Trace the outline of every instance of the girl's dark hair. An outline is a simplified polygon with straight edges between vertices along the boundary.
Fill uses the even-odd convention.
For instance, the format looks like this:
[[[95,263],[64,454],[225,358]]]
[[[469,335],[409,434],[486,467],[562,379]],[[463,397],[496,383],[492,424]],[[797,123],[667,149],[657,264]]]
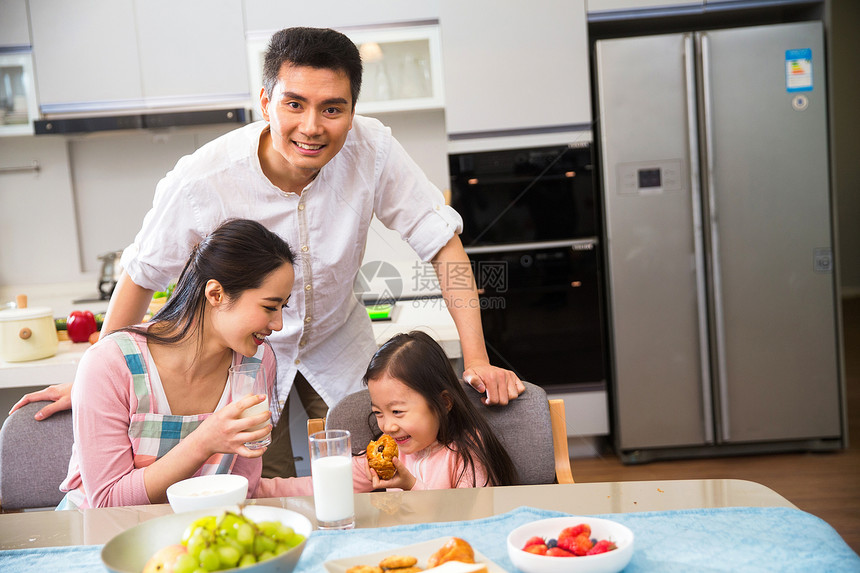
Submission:
[[[474,464],[478,463],[486,467],[488,483],[479,485],[515,485],[518,481],[517,474],[509,455],[494,434],[492,429],[480,411],[468,398],[446,355],[437,342],[424,332],[414,331],[396,335],[380,347],[371,360],[363,379],[364,384],[388,374],[422,395],[439,420],[438,442],[451,449],[452,444],[463,461],[463,469],[453,482],[459,481],[471,467],[474,481]],[[449,396],[453,406],[448,410],[444,395]]]
[[[354,109],[359,95],[362,81],[362,63],[358,48],[348,37],[341,33],[331,29],[301,27],[285,28],[274,34],[270,40],[264,58],[262,78],[267,97],[271,100],[283,64],[288,63],[294,66],[305,66],[317,69],[325,69],[345,72],[350,81],[352,101],[352,108]]]
[[[220,283],[226,296],[231,300],[238,298],[244,291],[260,287],[270,273],[286,263],[294,264],[294,255],[285,241],[256,221],[244,219],[232,219],[223,223],[194,247],[168,301],[152,319],[148,329],[133,326],[121,329],[138,333],[155,343],[170,344],[183,340],[193,329],[199,332],[203,325],[205,304],[205,288],[208,281],[214,279]]]

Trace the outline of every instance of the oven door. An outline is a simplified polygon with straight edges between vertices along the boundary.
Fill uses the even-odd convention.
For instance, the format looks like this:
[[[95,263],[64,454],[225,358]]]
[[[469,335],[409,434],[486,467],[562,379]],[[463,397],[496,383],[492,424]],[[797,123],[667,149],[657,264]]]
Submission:
[[[602,296],[597,241],[592,238],[559,242],[565,244],[476,248],[469,249],[481,298],[481,313],[486,344],[491,363],[514,371],[523,379],[544,387],[552,387],[557,390],[605,386],[605,345],[602,324]]]

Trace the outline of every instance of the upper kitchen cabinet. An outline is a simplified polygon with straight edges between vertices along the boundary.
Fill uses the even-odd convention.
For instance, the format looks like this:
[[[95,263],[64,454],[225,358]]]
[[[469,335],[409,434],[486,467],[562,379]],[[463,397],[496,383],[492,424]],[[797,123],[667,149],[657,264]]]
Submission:
[[[0,49],[11,47],[29,46],[31,44],[27,14],[26,0],[0,0],[0,14],[2,14],[2,18],[0,18]]]
[[[536,0],[529,2],[499,2],[495,0],[440,0],[440,21],[444,69],[446,121],[449,136],[470,136],[482,133],[565,127],[581,128],[591,123],[589,56],[585,0]]]
[[[438,0],[363,0],[359,2],[352,0],[328,0],[324,2],[304,2],[298,10],[294,2],[278,2],[270,0],[244,0],[245,10],[245,20],[247,31],[253,33],[271,33],[283,28],[295,26],[323,27],[337,29],[345,32],[352,28],[373,28],[381,25],[400,24],[434,21],[438,19]]]
[[[185,0],[181,2],[166,0],[89,0],[71,3],[48,0],[29,0],[33,50],[41,111],[48,115],[91,111],[100,112],[149,109],[196,109],[208,107],[245,106],[249,99],[242,5],[241,0]]]
[[[345,31],[360,49],[364,69],[361,94],[356,107],[357,113],[370,114],[399,111],[434,109],[442,108],[444,104],[442,62],[439,29],[438,25],[396,27],[382,29]]]

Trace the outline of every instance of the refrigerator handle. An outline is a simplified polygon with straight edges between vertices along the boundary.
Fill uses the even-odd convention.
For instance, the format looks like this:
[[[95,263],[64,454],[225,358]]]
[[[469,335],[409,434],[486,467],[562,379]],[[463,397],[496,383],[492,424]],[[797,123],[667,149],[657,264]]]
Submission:
[[[700,183],[700,170],[697,104],[696,53],[693,36],[690,32],[684,35],[684,60],[687,137],[689,161],[689,179],[692,203],[692,217],[694,229],[694,266],[696,286],[697,316],[699,343],[700,382],[702,387],[702,417],[705,443],[714,444],[714,431],[713,408],[709,352],[707,310],[706,272],[703,227],[702,191]]]
[[[711,280],[712,292],[715,355],[719,418],[719,431],[722,441],[729,441],[730,431],[728,405],[728,390],[725,349],[725,329],[723,315],[723,305],[721,280],[720,247],[716,196],[717,192],[713,176],[714,172],[713,139],[712,93],[710,84],[711,70],[711,61],[709,39],[706,31],[698,34],[701,59],[701,92],[704,140],[703,151],[704,166],[702,179],[708,207],[708,221],[710,245],[710,257],[712,273]]]

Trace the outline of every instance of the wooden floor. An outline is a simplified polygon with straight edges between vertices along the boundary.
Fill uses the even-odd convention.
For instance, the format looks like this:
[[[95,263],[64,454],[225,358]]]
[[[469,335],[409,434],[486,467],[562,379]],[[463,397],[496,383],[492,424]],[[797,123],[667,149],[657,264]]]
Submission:
[[[598,458],[572,459],[574,479],[578,482],[620,481],[666,479],[728,478],[751,480],[763,484],[776,491],[801,509],[819,517],[832,525],[854,551],[860,553],[860,298],[843,299],[843,321],[849,434],[852,438],[848,449],[832,453],[779,454],[672,461],[660,461],[637,465],[624,465],[611,453]]]

